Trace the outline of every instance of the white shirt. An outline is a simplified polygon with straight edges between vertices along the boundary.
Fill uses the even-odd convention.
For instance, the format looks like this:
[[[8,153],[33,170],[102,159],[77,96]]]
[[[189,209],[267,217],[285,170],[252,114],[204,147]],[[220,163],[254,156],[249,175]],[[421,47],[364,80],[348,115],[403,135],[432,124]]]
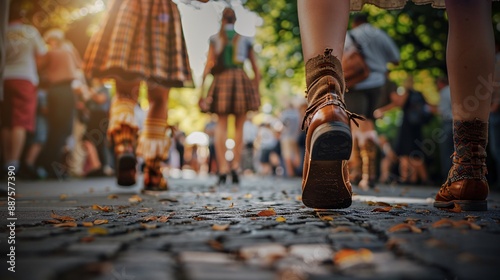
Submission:
[[[38,85],[39,80],[37,72],[36,58],[35,54],[44,55],[48,50],[37,29],[33,26],[20,23],[16,23],[8,25],[6,37],[6,65],[4,75],[4,79],[21,79],[31,81],[34,85]]]
[[[396,62],[400,60],[400,53],[398,48],[392,39],[383,31],[367,23],[365,23],[349,31],[349,32],[355,39],[357,43],[361,46],[364,57],[367,64],[370,69],[370,73],[368,78],[354,86],[354,89],[359,90],[369,89],[379,87],[384,85],[386,80],[387,63],[392,62]],[[344,51],[354,46],[354,44],[348,33],[346,36]]]

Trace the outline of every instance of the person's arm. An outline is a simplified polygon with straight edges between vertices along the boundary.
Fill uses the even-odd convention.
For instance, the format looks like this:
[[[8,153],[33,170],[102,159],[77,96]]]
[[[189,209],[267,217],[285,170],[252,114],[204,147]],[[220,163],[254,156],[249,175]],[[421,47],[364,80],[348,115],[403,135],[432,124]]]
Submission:
[[[207,58],[207,63],[206,61],[205,67],[203,72],[201,88],[203,88],[205,80],[208,74],[210,74],[210,72],[214,65],[215,65],[216,57],[214,44],[211,41],[210,43]]]
[[[255,53],[252,48],[249,51],[249,59],[251,63],[253,72],[254,72],[254,80],[253,78],[254,85],[257,91],[259,91],[260,77],[260,73],[258,67]]]

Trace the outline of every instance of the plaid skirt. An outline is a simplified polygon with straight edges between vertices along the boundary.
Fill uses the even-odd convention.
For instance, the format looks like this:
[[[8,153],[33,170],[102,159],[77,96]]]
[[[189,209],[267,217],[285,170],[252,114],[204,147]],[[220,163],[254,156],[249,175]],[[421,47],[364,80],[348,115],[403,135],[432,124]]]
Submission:
[[[237,69],[228,69],[219,74],[215,75],[214,80],[208,92],[207,98],[212,100],[208,112],[214,113],[222,115],[229,114],[233,114],[238,115],[245,114],[249,111],[258,111],[260,104],[260,97],[258,92],[255,88],[253,83],[246,74],[243,69],[235,68]]]
[[[193,86],[190,67],[178,7],[170,0],[116,0],[110,2],[108,12],[102,26],[91,38],[84,57],[85,63],[84,68],[87,75],[93,77],[103,77],[120,78],[128,81],[137,79],[146,80],[167,87]]]

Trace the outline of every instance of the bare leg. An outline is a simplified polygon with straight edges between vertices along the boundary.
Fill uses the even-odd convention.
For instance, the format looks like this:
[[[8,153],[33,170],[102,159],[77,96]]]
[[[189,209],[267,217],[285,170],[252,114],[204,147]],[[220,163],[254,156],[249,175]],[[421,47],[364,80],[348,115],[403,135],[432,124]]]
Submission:
[[[11,129],[3,129],[4,147],[5,162],[7,163],[11,162],[15,162],[19,163],[20,157],[25,143],[26,135],[26,130],[21,127],[14,127]]]
[[[149,109],[148,113],[147,118],[163,119],[167,120],[169,90],[170,89],[152,85],[148,85],[148,93]]]
[[[409,178],[409,160],[408,156],[401,156],[400,159],[400,173],[401,181],[404,182],[408,182]]]
[[[235,141],[234,156],[234,160],[233,158],[231,169],[237,171],[239,170],[241,162],[241,157],[243,146],[243,126],[246,119],[246,115],[244,113],[243,115],[239,115],[235,116]]]
[[[326,48],[333,49],[333,56],[342,57],[343,53],[345,37],[348,23],[350,4],[349,0],[337,0],[333,1],[329,0],[298,0],[298,13],[300,25],[300,30],[304,57],[304,61],[323,53]]]
[[[447,61],[451,93],[453,116],[454,120],[473,120],[477,118],[487,123],[489,116],[489,110],[484,110],[490,106],[492,90],[492,81],[494,73],[494,40],[491,16],[491,0],[446,0],[447,11],[449,18],[449,30],[447,52]]]
[[[42,145],[39,143],[35,143],[31,145],[27,152],[26,161],[25,159],[26,164],[30,166],[34,166],[37,159],[39,155],[42,150]]]
[[[229,168],[225,157],[226,149],[225,142],[227,138],[227,131],[228,115],[219,115],[219,116],[215,131],[215,140],[216,162],[217,160],[219,174],[228,174]]]

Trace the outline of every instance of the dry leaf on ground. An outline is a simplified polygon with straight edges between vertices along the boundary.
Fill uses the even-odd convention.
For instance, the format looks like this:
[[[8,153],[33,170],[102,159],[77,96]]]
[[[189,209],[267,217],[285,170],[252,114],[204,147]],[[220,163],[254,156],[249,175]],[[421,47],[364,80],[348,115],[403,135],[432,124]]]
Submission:
[[[350,227],[344,226],[339,226],[333,229],[332,230],[333,233],[348,232],[353,232],[353,231]]]
[[[148,229],[152,229],[157,228],[157,224],[150,224],[142,223],[140,224],[142,228]]]
[[[157,221],[161,223],[165,223],[169,220],[172,215],[168,215],[170,216],[159,216],[157,220]]]
[[[77,223],[75,222],[64,222],[66,223],[55,224],[54,227],[58,227],[56,228],[63,227],[77,227]]]
[[[108,224],[108,220],[103,219],[100,219],[96,220],[93,222],[94,224],[95,225]]]
[[[82,222],[82,226],[86,227],[90,227],[94,226],[94,223],[92,222]]]
[[[248,193],[243,196],[243,197],[247,199],[250,199],[254,196],[252,194]]]
[[[68,216],[61,216],[57,214],[53,211],[52,210],[51,216],[52,218],[60,221],[67,222],[75,221],[76,219],[72,217]]]
[[[205,210],[206,209],[210,211],[212,211],[216,209],[216,207],[212,206],[205,206]]]
[[[323,221],[332,221],[335,219],[331,216],[322,216],[318,214],[319,218]]]
[[[154,210],[151,208],[142,208],[138,210],[138,213],[142,213],[151,212]]]
[[[370,212],[389,212],[392,208],[391,206],[387,206],[389,207],[377,208],[374,209]]]
[[[88,229],[88,233],[92,235],[106,235],[108,234],[108,230],[106,228],[100,227],[93,227]]]
[[[156,221],[158,218],[157,216],[148,216],[146,217],[145,217],[141,220],[144,222]]]
[[[59,197],[61,201],[66,200],[68,196],[69,195],[63,194],[62,193]]]
[[[415,233],[422,233],[422,230],[419,228],[411,224],[403,223],[402,224],[398,224],[390,228],[388,231],[392,233],[393,232],[404,231],[406,230]]]
[[[233,208],[234,207],[234,203],[231,203],[229,206],[229,208]]]
[[[226,197],[222,197],[222,200],[232,200],[232,197],[230,196]]]
[[[109,199],[118,199],[118,195],[114,194],[111,194],[106,197]]]
[[[286,222],[286,218],[281,216],[280,216],[276,218],[276,222]]]
[[[377,201],[367,201],[366,203],[370,206],[381,206],[388,207],[392,205],[390,204],[385,202]]]
[[[224,231],[228,229],[230,225],[228,224],[221,225],[215,224],[212,226],[212,230],[217,231]]]
[[[361,265],[367,265],[373,263],[373,254],[369,249],[362,248],[358,250],[348,249],[343,249],[339,251],[334,255],[333,260],[334,264],[344,269],[350,267]]]
[[[271,216],[275,216],[276,214],[276,212],[273,208],[269,208],[269,209],[261,211],[256,215],[263,217]]]
[[[104,206],[96,205],[94,204],[92,207],[93,210],[97,210],[105,212],[111,212],[112,210],[112,208],[108,206]]]
[[[128,199],[130,203],[134,203],[133,204],[142,202],[144,200],[138,195],[134,195],[132,196]]]
[[[208,245],[212,248],[217,251],[223,251],[224,249],[224,247],[222,243],[216,240],[208,240]]]

